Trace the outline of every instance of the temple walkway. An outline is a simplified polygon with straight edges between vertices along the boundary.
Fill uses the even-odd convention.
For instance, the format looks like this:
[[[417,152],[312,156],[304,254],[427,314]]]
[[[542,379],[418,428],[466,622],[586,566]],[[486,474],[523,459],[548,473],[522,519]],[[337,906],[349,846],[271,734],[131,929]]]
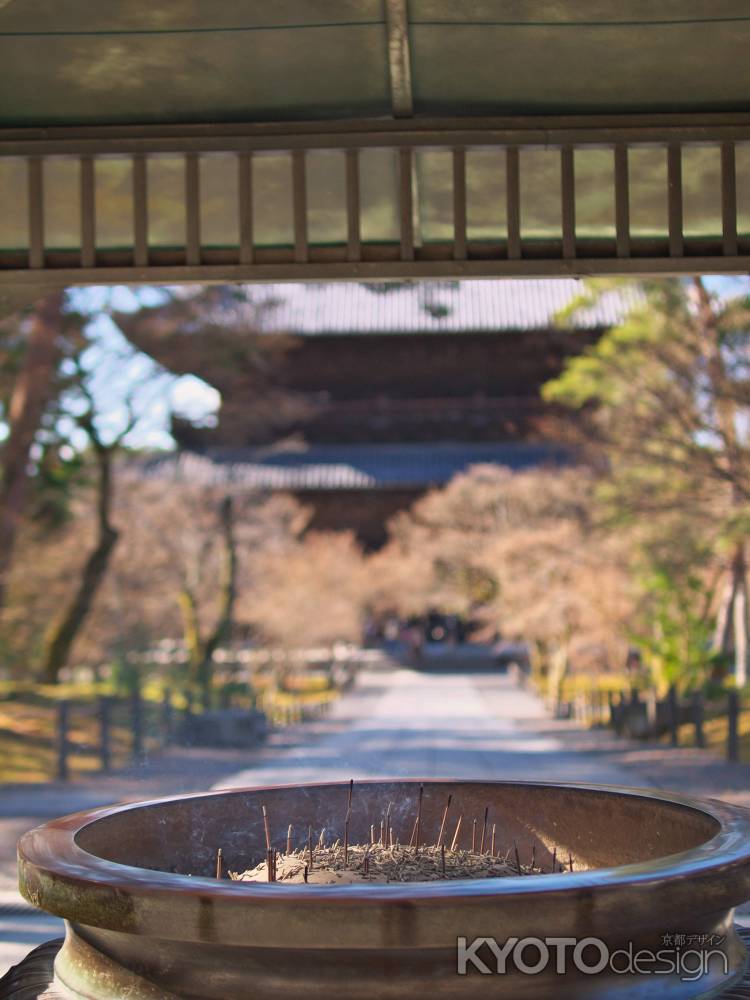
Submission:
[[[456,777],[536,780],[561,779],[623,784],[632,783],[632,776],[605,755],[593,754],[590,749],[566,747],[537,698],[517,686],[507,675],[487,672],[425,672],[399,668],[385,671],[363,670],[355,688],[338,703],[329,720],[329,731],[308,743],[276,750],[251,767],[218,782],[215,787],[386,777]]]

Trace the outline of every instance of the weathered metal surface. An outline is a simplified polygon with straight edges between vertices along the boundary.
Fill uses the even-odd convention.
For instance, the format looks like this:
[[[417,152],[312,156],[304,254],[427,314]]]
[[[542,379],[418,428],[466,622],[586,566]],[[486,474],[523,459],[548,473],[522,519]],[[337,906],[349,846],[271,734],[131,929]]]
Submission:
[[[196,3],[192,0],[131,0],[124,6],[84,0],[64,5],[54,0],[17,0],[0,6],[0,122],[43,125],[125,121],[160,122],[219,120],[330,117],[358,114],[463,114],[574,110],[588,113],[701,109],[736,111],[747,107],[746,53],[750,39],[750,20],[744,0],[664,0],[657,5],[635,0],[543,0],[530,4],[481,0],[460,4],[446,0],[329,0],[224,0],[219,4]]]
[[[750,896],[750,813],[721,803],[689,801],[676,796],[601,787],[494,782],[426,782],[423,807],[423,829],[436,832],[449,791],[456,814],[482,816],[487,805],[505,843],[516,841],[523,856],[535,843],[537,860],[550,864],[552,850],[573,854],[576,870],[572,874],[442,883],[325,887],[219,882],[210,877],[219,846],[230,869],[247,868],[265,854],[260,804],[267,804],[274,840],[283,846],[290,821],[303,840],[309,823],[336,838],[342,831],[349,786],[340,784],[219,792],[100,810],[54,821],[24,836],[19,846],[20,885],[27,900],[69,921],[68,937],[56,963],[56,986],[66,996],[109,997],[115,983],[127,984],[128,996],[212,998],[313,996],[330,1000],[404,996],[456,998],[476,996],[480,985],[499,997],[592,996],[664,996],[685,998],[725,988],[728,978],[715,972],[692,984],[668,977],[518,975],[484,977],[456,975],[456,937],[595,936],[616,948],[631,940],[636,947],[659,948],[663,933],[722,935],[731,979],[740,979],[747,955],[732,928],[732,907]],[[407,839],[413,822],[419,783],[407,781],[357,783],[350,836],[361,840],[390,800],[396,836]]]

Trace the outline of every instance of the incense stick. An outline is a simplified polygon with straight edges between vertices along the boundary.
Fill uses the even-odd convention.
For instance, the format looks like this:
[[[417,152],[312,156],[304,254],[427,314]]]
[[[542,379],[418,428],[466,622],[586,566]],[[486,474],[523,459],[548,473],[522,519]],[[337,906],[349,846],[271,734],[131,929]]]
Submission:
[[[494,823],[492,824],[491,839],[491,855],[496,858],[496,824]]]
[[[463,814],[460,814],[455,831],[450,850],[455,851],[457,845],[462,823],[463,819]]]
[[[271,849],[271,843],[270,830],[268,816],[266,806],[262,804],[262,813],[264,825],[265,833],[266,847],[269,852]]]
[[[421,838],[421,820],[423,799],[424,785],[420,784],[419,790],[418,807],[416,823],[416,830],[415,853],[419,851],[420,840]]]
[[[476,853],[476,838],[477,824],[477,820],[478,819],[474,818],[472,824],[472,848],[471,846],[472,853]]]
[[[223,879],[223,859],[222,848],[218,848],[216,859],[216,879]]]
[[[286,851],[287,855],[290,855],[292,851],[292,830],[293,828],[291,823],[288,827],[287,838],[287,846]]]
[[[351,815],[351,811],[353,791],[353,779],[351,779],[349,785],[347,808],[344,827],[344,867],[346,867],[348,861],[349,827]]]
[[[439,833],[437,841],[437,847],[443,847],[443,840],[447,818],[453,796],[449,793],[447,803],[444,809]]]
[[[416,836],[417,828],[417,821],[416,818],[413,827],[412,832],[409,843],[410,848],[414,846]]]
[[[485,842],[487,826],[489,810],[488,805],[485,809],[483,824],[480,847],[480,854],[485,854]]]
[[[275,880],[275,876],[274,869],[275,869],[273,851],[271,844],[270,828],[267,810],[265,805],[262,805],[262,813],[264,825],[266,845],[267,866],[268,870],[268,881],[271,882]]]

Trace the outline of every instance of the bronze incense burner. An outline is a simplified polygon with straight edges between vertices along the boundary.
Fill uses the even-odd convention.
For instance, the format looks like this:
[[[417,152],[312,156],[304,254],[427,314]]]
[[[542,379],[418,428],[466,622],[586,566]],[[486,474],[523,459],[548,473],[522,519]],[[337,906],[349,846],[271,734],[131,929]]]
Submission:
[[[660,792],[571,784],[453,781],[424,782],[410,781],[357,782],[349,810],[349,783],[228,790],[94,810],[50,822],[25,835],[19,845],[19,885],[28,901],[67,920],[67,938],[55,962],[55,987],[63,997],[214,1000],[316,997],[337,1000],[382,998],[549,997],[692,997],[718,995],[743,975],[747,951],[733,929],[733,907],[750,897],[750,812],[718,802],[695,801]],[[501,843],[517,851],[523,866],[534,851],[536,866],[551,874],[406,883],[325,885],[241,882],[215,878],[218,847],[227,870],[243,871],[268,855],[262,805],[266,806],[271,842],[281,850],[288,842],[289,825],[307,838],[309,825],[343,839],[347,814],[350,843],[365,843],[387,803],[391,803],[390,822],[401,844],[408,844],[420,798],[420,824],[425,843],[434,842],[450,795],[454,816],[490,817]],[[592,973],[602,951],[655,952],[674,940],[710,942],[714,955],[697,979],[676,968],[673,972],[620,972],[607,965]],[[537,964],[541,953],[533,943],[498,975],[495,954],[486,942],[473,952],[489,972],[471,960],[460,975],[459,938],[470,951],[476,938],[492,938],[500,949],[508,939],[594,938],[601,943],[582,945],[582,962],[572,962],[572,943],[562,973],[553,959],[533,974],[522,969]],[[553,870],[553,857],[574,859],[572,871]],[[470,820],[462,831],[470,844]]]

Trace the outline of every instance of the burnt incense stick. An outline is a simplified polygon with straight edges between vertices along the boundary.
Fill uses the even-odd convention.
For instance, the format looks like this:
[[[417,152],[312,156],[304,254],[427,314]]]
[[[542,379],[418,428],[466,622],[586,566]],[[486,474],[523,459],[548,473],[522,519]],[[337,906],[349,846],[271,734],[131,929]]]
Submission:
[[[271,843],[270,830],[268,816],[266,806],[262,804],[262,813],[264,825],[265,833],[266,847],[267,851],[271,851]]]
[[[569,871],[572,873],[574,871],[572,854],[569,853]]]
[[[349,826],[351,817],[351,813],[354,781],[350,779],[349,786],[347,808],[344,827],[344,845],[343,849],[344,855],[344,867],[346,868],[348,861],[349,831]]]
[[[478,819],[474,818],[472,824],[472,848],[471,846],[472,853],[476,853],[476,838],[477,824],[477,820]]]
[[[385,832],[386,838],[390,840],[390,843],[383,844],[385,846],[393,846],[393,841],[392,828],[390,822],[390,817],[393,804],[390,800],[385,814]]]
[[[267,878],[268,882],[274,881],[273,850],[269,848],[266,853],[267,873]]]
[[[446,805],[443,812],[441,824],[437,841],[437,847],[443,847],[443,840],[447,818],[453,796],[449,793]]]
[[[304,878],[304,883],[308,883],[308,866],[306,863],[304,867],[303,880]]]
[[[384,820],[381,820],[380,827],[380,842],[381,846],[385,846],[385,825]]]
[[[223,855],[222,848],[218,848],[216,859],[216,879],[223,879]]]
[[[552,864],[552,873],[557,873],[557,850],[556,846],[553,847]]]
[[[445,846],[441,844],[441,868],[442,874],[444,877],[446,872],[445,863]]]
[[[532,872],[535,868],[536,862],[536,847],[535,842],[532,842],[531,857],[531,866]]]
[[[391,849],[394,845],[394,836],[393,827],[389,827],[389,831],[388,835],[389,839],[389,845],[388,845]]]
[[[497,824],[493,823],[491,833],[491,855],[496,858],[496,825]]]
[[[374,824],[371,824],[370,829],[371,844],[375,845],[375,829]]]
[[[462,824],[463,818],[463,814],[460,814],[458,820],[455,831],[453,839],[450,848],[451,852],[455,851],[457,846]]]
[[[424,788],[423,784],[420,783],[418,803],[418,808],[416,822],[415,852],[416,854],[419,850],[421,835],[421,822],[423,799]]]
[[[489,811],[489,807],[486,807],[485,809],[482,832],[480,846],[480,854],[484,855],[485,851],[485,843]]]
[[[325,826],[321,831],[319,838],[318,845],[321,848],[325,847],[324,846],[324,842],[326,830]]]
[[[343,853],[343,859],[344,867],[346,868],[348,861],[349,832],[350,814],[348,811],[345,821]]]
[[[519,875],[522,874],[520,859],[517,842],[514,840],[513,842],[514,848],[517,871]]]
[[[308,838],[307,842],[308,858],[309,869],[312,870],[313,864],[312,832],[311,826],[308,826]]]
[[[291,855],[292,851],[292,824],[289,824],[288,828],[287,837],[287,842],[286,851],[287,855]]]

